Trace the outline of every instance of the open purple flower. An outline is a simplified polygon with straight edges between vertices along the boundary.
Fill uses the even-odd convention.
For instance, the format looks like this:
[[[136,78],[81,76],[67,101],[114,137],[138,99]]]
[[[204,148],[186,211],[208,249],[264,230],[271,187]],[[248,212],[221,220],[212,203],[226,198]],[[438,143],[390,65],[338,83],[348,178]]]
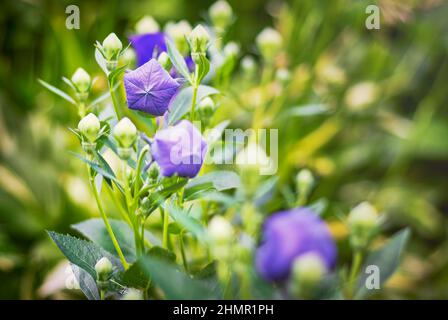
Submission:
[[[159,166],[163,176],[169,177],[175,174],[181,177],[187,177],[192,178],[196,176],[201,169],[207,149],[207,145],[200,132],[189,120],[182,120],[175,125],[159,131],[155,134],[151,147],[152,156]]]
[[[151,60],[133,71],[126,73],[124,77],[124,83],[128,105],[130,109],[139,110],[156,116],[160,116],[164,114],[168,108],[171,99],[175,95],[180,84],[169,75],[156,60],[152,59]]]
[[[328,270],[334,267],[337,259],[337,249],[334,241],[325,222],[309,209],[304,207],[281,212],[275,214],[267,219],[264,225],[264,232],[261,246],[257,249],[256,256],[256,267],[261,276],[267,280],[274,281],[281,281],[287,279],[290,273],[294,260],[306,253],[314,253],[319,255]]]
[[[157,58],[157,57],[161,52],[165,52],[167,51],[164,32],[157,32],[153,33],[142,34],[130,36],[129,39],[136,53],[137,59],[137,65],[141,66],[153,58]],[[156,52],[157,56],[153,56]]]

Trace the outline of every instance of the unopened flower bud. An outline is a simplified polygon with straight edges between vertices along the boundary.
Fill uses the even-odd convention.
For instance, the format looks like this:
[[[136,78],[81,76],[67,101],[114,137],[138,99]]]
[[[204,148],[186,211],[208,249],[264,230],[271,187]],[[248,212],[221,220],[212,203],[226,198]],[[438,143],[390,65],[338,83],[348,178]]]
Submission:
[[[107,281],[112,273],[113,269],[112,263],[110,261],[107,257],[102,257],[95,265],[95,269],[99,281]]]
[[[187,20],[182,20],[177,23],[167,23],[164,29],[166,34],[173,40],[176,46],[180,52],[184,55],[188,53],[188,44],[186,38],[192,31],[191,26]]]
[[[377,225],[379,217],[377,211],[371,204],[367,202],[363,202],[352,209],[349,215],[348,220],[350,231],[350,237],[352,245],[357,249],[363,249],[368,243],[371,237],[373,231]]]
[[[138,289],[129,288],[124,295],[123,295],[121,300],[143,300],[143,297],[141,291],[137,290]]]
[[[297,189],[298,193],[303,193],[307,194],[314,183],[314,178],[310,170],[306,169],[303,169],[298,173],[296,177],[296,181]]]
[[[92,113],[89,113],[88,115],[81,119],[79,123],[78,124],[78,128],[79,130],[86,139],[88,142],[92,143],[96,141],[98,134],[100,130],[100,122],[98,118]]]
[[[118,55],[122,49],[123,48],[122,43],[115,33],[110,33],[104,40],[102,44],[103,52],[107,60],[116,60],[118,56]]]
[[[188,36],[188,42],[189,40],[190,48],[192,53],[205,53],[207,49],[210,39],[210,37],[208,33],[205,28],[201,25],[197,25]]]
[[[153,162],[148,170],[148,174],[149,178],[153,181],[157,181],[159,177],[160,172],[160,168],[158,164],[155,162]]]
[[[323,278],[327,272],[325,265],[322,260],[322,259],[318,254],[311,252],[312,253],[307,253],[300,256],[294,260],[292,270],[292,289],[293,293],[299,297],[304,298],[309,298],[316,286]]]
[[[226,1],[220,0],[216,2],[209,8],[209,15],[212,22],[215,28],[220,32],[222,32],[231,22],[233,14],[232,9]]]
[[[255,61],[254,61],[253,57],[249,56],[245,56],[243,59],[242,58],[241,65],[243,72],[249,75],[250,75],[255,71],[256,65]]]
[[[137,33],[138,34],[157,33],[160,29],[159,24],[150,16],[145,16],[139,20],[136,24],[135,29]]]
[[[230,42],[228,43],[227,43],[223,50],[224,51],[224,55],[228,57],[237,57],[240,51],[240,48],[238,44],[234,42]]]
[[[127,48],[121,57],[121,60],[123,64],[128,65],[128,67],[132,68],[136,61],[136,55],[135,51],[131,48]]]
[[[125,117],[119,121],[116,125],[113,130],[113,135],[116,140],[121,148],[130,148],[135,142],[137,138],[137,130],[134,124],[126,117]]]
[[[171,66],[171,61],[167,53],[166,52],[162,52],[159,56],[157,60],[158,60],[159,64],[166,70],[170,70]]]
[[[71,79],[71,80],[77,91],[77,92],[84,93],[89,91],[91,86],[91,78],[89,74],[82,68],[78,68],[73,75]]]
[[[227,243],[231,241],[233,237],[234,231],[232,225],[224,218],[220,216],[215,216],[210,222],[208,226],[208,233],[211,239],[216,243]]]
[[[284,85],[288,83],[291,79],[291,75],[289,71],[289,70],[283,68],[276,70],[276,80],[279,82]]]
[[[282,45],[282,38],[279,32],[269,27],[266,28],[257,36],[256,41],[258,47],[261,53],[266,60],[272,60],[277,54],[280,50]]]

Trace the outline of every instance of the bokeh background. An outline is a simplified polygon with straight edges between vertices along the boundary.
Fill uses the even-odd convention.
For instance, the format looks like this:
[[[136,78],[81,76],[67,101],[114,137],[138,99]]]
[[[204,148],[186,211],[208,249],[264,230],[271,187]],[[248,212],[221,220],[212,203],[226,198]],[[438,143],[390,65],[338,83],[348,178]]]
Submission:
[[[354,205],[367,199],[387,214],[385,236],[407,225],[412,228],[412,238],[401,267],[378,298],[448,299],[448,57],[448,2],[441,0],[384,0],[378,1],[348,0],[254,0],[230,1],[237,17],[227,37],[239,42],[243,54],[257,55],[253,39],[267,25],[275,26],[282,34],[286,44],[283,58],[278,63],[292,71],[293,79],[288,91],[278,102],[283,115],[270,125],[280,128],[279,182],[276,199],[271,205],[273,211],[293,197],[294,174],[303,167],[311,168],[318,178],[312,198],[324,198],[330,203],[328,216],[346,212]],[[46,229],[72,233],[69,225],[97,214],[81,166],[67,151],[79,148],[76,139],[66,128],[76,126],[77,112],[69,104],[45,91],[37,82],[38,78],[63,88],[62,75],[69,77],[80,65],[94,75],[102,75],[93,57],[93,44],[114,30],[123,40],[130,34],[135,23],[145,14],[154,16],[161,25],[170,20],[188,19],[192,25],[206,18],[207,9],[213,1],[157,0],[66,1],[62,0],[3,0],[0,7],[0,299],[35,299],[77,297],[63,288],[69,286],[61,255],[45,233]],[[222,105],[219,117],[233,119],[233,126],[244,128],[246,111],[229,100]],[[381,6],[381,30],[367,30],[364,25],[366,17],[365,9],[370,3]],[[65,29],[65,8],[71,4],[80,6],[81,30]],[[333,218],[332,230],[341,238],[347,236],[344,228]],[[296,111],[298,106],[309,106],[310,114],[325,107],[326,112],[308,116]],[[242,97],[256,108],[257,90]],[[98,95],[107,85],[99,79],[94,89]],[[240,87],[230,84],[229,91],[242,95]]]

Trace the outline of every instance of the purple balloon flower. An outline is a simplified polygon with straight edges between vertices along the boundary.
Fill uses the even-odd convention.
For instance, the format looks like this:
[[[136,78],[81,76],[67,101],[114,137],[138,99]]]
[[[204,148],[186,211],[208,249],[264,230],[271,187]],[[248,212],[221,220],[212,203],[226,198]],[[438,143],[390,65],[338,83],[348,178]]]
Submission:
[[[163,176],[169,177],[175,174],[181,177],[187,177],[192,178],[196,176],[200,170],[207,150],[207,145],[200,132],[189,120],[180,120],[176,125],[157,131],[154,137],[151,147],[152,156],[159,166]]]
[[[151,60],[135,70],[125,74],[124,79],[124,83],[128,105],[130,109],[138,110],[146,112],[155,116],[160,116],[164,114],[168,108],[171,99],[175,95],[180,84],[170,76],[156,60],[152,59]]]
[[[281,212],[275,214],[267,219],[264,225],[264,234],[261,246],[257,249],[256,256],[256,267],[261,276],[267,280],[274,281],[281,281],[287,279],[295,259],[303,254],[312,252],[320,256],[325,265],[329,270],[335,266],[337,255],[337,249],[334,241],[325,222],[309,209],[304,207]]]
[[[155,33],[143,34],[130,36],[129,39],[136,53],[137,59],[137,65],[141,66],[153,58],[158,58],[153,56],[156,51],[158,57],[161,52],[165,52],[167,51],[164,33],[160,32]]]

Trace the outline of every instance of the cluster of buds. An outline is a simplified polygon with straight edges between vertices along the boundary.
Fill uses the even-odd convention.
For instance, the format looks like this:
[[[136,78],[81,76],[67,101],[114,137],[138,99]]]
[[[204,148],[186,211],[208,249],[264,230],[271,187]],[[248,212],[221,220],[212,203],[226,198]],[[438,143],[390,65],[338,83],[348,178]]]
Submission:
[[[182,20],[176,23],[170,22],[165,25],[164,31],[174,42],[179,51],[185,56],[188,52],[188,44],[186,38],[192,31],[191,26],[187,20]]]
[[[276,56],[280,52],[282,44],[282,38],[279,32],[273,29],[268,27],[266,28],[257,36],[256,41],[257,46],[264,59],[267,61],[272,61]]]
[[[91,154],[96,148],[97,140],[107,133],[107,126],[101,127],[101,124],[97,116],[90,112],[88,115],[81,119],[79,123],[78,122],[77,133],[81,140],[82,146],[86,153]]]
[[[201,63],[201,58],[206,56],[205,55],[210,42],[210,37],[207,31],[202,25],[197,25],[191,32],[187,37],[187,40],[189,44],[192,58],[195,63],[197,64]]]
[[[223,34],[227,27],[231,24],[233,17],[233,12],[231,6],[227,2],[223,0],[219,0],[210,7],[208,12],[211,21],[218,35]]]
[[[132,153],[133,147],[137,139],[137,134],[138,134],[136,126],[126,117],[122,118],[115,126],[112,132],[113,136],[118,144],[118,153],[121,159],[126,160],[130,157]]]
[[[299,298],[312,298],[313,294],[315,291],[318,285],[326,274],[327,273],[327,269],[320,256],[312,252],[301,255],[294,260],[292,269],[291,286],[291,290],[294,295]]]
[[[352,246],[355,250],[362,250],[366,249],[369,244],[371,240],[375,230],[378,226],[379,222],[379,216],[377,211],[371,204],[367,202],[363,202],[352,209],[349,215],[348,220],[349,227],[350,231],[350,242]]]
[[[103,40],[102,44],[96,43],[96,46],[106,61],[106,68],[110,71],[114,70],[117,66],[118,60],[123,53],[123,47],[122,43],[115,33],[111,33]]]
[[[113,271],[113,267],[111,262],[110,261],[107,257],[102,257],[95,265],[95,269],[97,276],[97,284],[100,290],[104,290],[108,287],[108,282],[111,276]]]

